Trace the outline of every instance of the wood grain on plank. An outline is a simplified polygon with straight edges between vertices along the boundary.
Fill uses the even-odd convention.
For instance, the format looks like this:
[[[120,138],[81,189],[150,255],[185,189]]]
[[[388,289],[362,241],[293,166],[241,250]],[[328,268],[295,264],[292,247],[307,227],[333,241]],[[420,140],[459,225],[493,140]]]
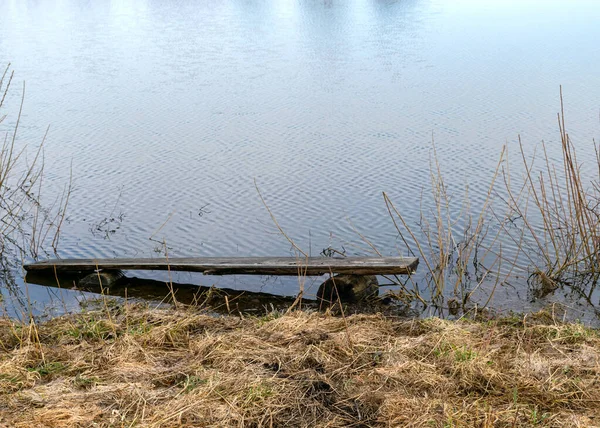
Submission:
[[[84,259],[61,259],[42,261],[24,265],[25,269],[29,271],[49,270],[64,271],[82,271],[100,269],[140,270],[163,270],[201,272],[213,275],[241,274],[250,275],[319,275],[330,273],[365,275],[390,274],[409,274],[414,272],[418,264],[418,258],[389,257],[363,257],[329,258],[313,257],[309,258],[277,257],[211,257],[207,258],[146,258]]]

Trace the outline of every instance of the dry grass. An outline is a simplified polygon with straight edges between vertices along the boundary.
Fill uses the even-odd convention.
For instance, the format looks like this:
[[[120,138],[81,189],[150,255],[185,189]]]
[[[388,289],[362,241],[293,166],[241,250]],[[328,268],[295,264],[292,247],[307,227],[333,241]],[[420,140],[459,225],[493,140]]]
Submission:
[[[597,331],[578,324],[562,324],[549,313],[489,320],[448,322],[440,319],[403,320],[374,315],[353,315],[344,319],[326,314],[294,311],[287,314],[273,313],[261,318],[215,317],[191,309],[161,310],[138,306],[112,307],[110,317],[105,310],[55,319],[39,325],[2,320],[0,326],[0,426],[30,427],[113,426],[436,426],[591,426],[600,424],[600,338]]]

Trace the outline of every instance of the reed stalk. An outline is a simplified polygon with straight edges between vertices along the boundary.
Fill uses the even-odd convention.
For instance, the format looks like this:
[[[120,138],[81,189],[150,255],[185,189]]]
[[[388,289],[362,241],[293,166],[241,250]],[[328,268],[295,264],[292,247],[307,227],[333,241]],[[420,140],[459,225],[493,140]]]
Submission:
[[[533,297],[543,297],[561,287],[575,292],[589,302],[600,277],[598,265],[598,250],[600,246],[600,152],[594,142],[597,177],[590,178],[583,173],[572,141],[566,127],[564,103],[561,87],[558,120],[562,161],[559,165],[550,159],[548,145],[542,141],[540,154],[527,155],[522,140],[518,137],[519,159],[515,164],[504,145],[483,202],[476,215],[472,215],[468,186],[459,208],[447,189],[434,143],[430,165],[430,192],[421,196],[421,216],[416,227],[404,217],[385,191],[383,197],[392,223],[408,252],[419,256],[425,273],[416,278],[425,278],[431,302],[457,300],[464,310],[476,292],[480,292],[484,285],[488,294],[484,306],[489,304],[497,287],[514,279],[513,274],[527,272],[528,285]],[[413,289],[417,288],[416,279],[411,278]],[[475,279],[470,270],[470,265],[475,268]],[[515,168],[523,174],[514,173]]]

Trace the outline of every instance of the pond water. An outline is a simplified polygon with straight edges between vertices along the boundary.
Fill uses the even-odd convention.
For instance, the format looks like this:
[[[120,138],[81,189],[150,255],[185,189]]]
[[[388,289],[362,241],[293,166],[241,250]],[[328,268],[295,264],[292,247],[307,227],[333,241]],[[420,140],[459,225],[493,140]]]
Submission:
[[[552,158],[560,159],[558,126],[559,85],[563,85],[569,127],[583,159],[593,153],[592,139],[599,137],[600,4],[596,1],[348,0],[249,1],[245,0],[171,1],[167,0],[93,1],[57,0],[28,1],[8,0],[0,1],[0,64],[11,62],[16,82],[26,81],[26,98],[18,142],[36,147],[50,124],[45,150],[45,194],[48,200],[60,193],[72,174],[73,190],[58,252],[61,257],[147,257],[163,254],[165,241],[170,256],[247,256],[290,255],[290,244],[276,230],[255,186],[287,234],[314,256],[330,246],[350,254],[367,254],[356,228],[385,255],[407,254],[386,209],[382,194],[384,190],[409,222],[418,223],[423,189],[429,189],[433,139],[446,182],[460,190],[468,182],[472,206],[482,205],[503,145],[515,148],[519,133],[528,151],[545,139]],[[214,278],[180,273],[175,281],[250,289],[278,294],[295,294],[297,279]],[[522,289],[509,288],[494,299],[497,307],[523,310],[532,306]],[[30,284],[30,299],[42,306],[53,299],[51,291]],[[16,89],[3,110],[14,121],[20,96]]]

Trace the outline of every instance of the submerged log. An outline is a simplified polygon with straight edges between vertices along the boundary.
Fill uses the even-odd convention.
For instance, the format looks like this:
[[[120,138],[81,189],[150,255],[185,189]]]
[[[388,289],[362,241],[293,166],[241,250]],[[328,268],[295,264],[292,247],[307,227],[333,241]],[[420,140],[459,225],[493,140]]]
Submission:
[[[366,300],[377,296],[379,292],[379,284],[376,276],[372,275],[336,275],[325,281],[319,288],[317,292],[318,299],[326,302],[333,303],[340,301],[354,303]]]
[[[102,270],[104,271],[94,272],[89,274],[79,280],[78,285],[82,287],[98,286],[101,287],[110,287],[118,283],[122,279],[124,278],[124,273],[120,270]]]

